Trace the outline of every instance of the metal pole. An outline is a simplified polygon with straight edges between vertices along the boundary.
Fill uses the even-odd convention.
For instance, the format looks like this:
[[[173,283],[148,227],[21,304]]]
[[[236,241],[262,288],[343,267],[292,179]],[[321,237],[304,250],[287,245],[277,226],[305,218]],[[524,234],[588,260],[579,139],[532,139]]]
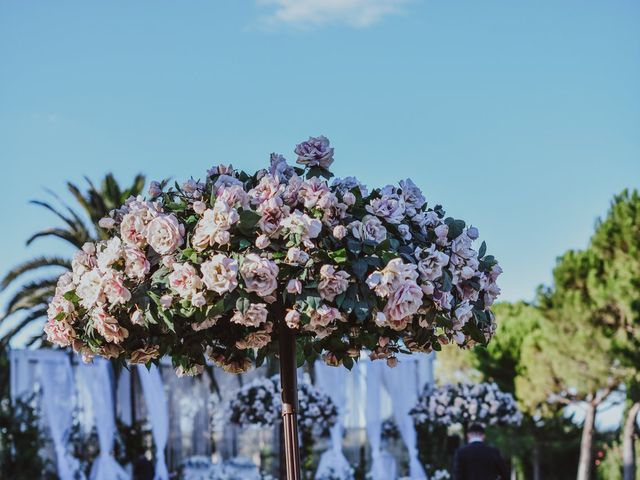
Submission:
[[[297,410],[298,406],[296,360],[296,344],[294,332],[288,327],[281,316],[280,334],[279,339],[280,373],[282,392],[282,423],[284,438],[284,445],[286,480],[300,480],[300,460],[298,439]]]

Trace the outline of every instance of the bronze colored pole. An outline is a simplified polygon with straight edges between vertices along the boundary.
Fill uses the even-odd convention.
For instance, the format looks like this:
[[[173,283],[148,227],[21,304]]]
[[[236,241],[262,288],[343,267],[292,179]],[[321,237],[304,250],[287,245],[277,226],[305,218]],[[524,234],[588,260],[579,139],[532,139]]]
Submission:
[[[297,413],[298,403],[297,387],[296,344],[294,332],[288,327],[281,316],[281,322],[279,339],[280,371],[282,403],[282,422],[284,438],[284,449],[286,476],[286,480],[300,480],[300,460],[298,438]]]

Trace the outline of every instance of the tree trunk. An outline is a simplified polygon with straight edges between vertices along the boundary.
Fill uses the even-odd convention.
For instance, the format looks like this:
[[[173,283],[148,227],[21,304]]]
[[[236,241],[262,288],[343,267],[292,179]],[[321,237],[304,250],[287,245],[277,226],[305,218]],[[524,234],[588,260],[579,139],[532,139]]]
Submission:
[[[580,448],[580,456],[577,476],[577,480],[592,480],[593,454],[593,444],[595,429],[595,422],[597,403],[592,401],[587,403],[584,423],[582,429],[582,434]]]
[[[640,402],[636,402],[631,405],[626,418],[623,433],[623,480],[635,480],[636,478],[635,440],[636,420],[640,410]]]
[[[296,349],[296,343],[294,332],[285,324],[284,317],[280,317],[281,323],[279,341],[280,373],[282,392],[282,419],[284,438],[285,462],[286,480],[300,480],[300,461],[298,437],[297,412],[298,405],[297,386]],[[281,464],[281,472],[283,471]]]
[[[534,437],[534,442],[532,454],[533,479],[534,480],[541,480],[540,450],[540,446],[538,440]]]

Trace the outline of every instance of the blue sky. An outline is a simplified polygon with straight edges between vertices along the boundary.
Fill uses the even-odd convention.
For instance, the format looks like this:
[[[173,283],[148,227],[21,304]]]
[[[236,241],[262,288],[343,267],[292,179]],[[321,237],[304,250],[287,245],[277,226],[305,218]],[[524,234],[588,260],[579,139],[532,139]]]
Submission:
[[[123,183],[140,171],[152,178],[199,176],[213,163],[229,163],[249,170],[265,165],[272,150],[292,156],[293,144],[311,135],[326,134],[336,147],[335,173],[356,176],[373,186],[410,176],[423,188],[430,202],[443,204],[448,213],[475,224],[504,267],[503,299],[532,299],[536,285],[549,281],[555,258],[569,248],[585,246],[597,216],[605,213],[612,194],[640,184],[640,3],[631,1],[575,1],[313,0],[59,1],[0,0],[0,158],[4,206],[1,210],[0,271],[36,253],[60,251],[59,243],[45,242],[26,249],[22,243],[35,229],[52,224],[54,219],[27,201],[44,196],[44,187],[62,192],[66,180],[80,181],[85,174],[94,179],[112,170]]]

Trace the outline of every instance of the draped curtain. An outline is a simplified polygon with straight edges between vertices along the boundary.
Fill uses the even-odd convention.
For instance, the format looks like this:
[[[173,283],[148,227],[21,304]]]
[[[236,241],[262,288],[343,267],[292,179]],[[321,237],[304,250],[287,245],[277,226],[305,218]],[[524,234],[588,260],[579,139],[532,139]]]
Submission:
[[[315,370],[316,384],[320,389],[328,394],[336,406],[338,411],[338,418],[336,423],[330,432],[331,447],[325,452],[321,456],[316,474],[317,478],[329,477],[332,473],[340,478],[348,478],[351,468],[342,450],[342,443],[344,431],[344,415],[347,402],[346,389],[347,371],[343,368],[337,368],[329,366],[321,361],[317,361],[314,366]]]
[[[149,370],[143,365],[138,365],[138,371],[141,383],[149,420],[151,424],[152,434],[156,449],[156,456],[155,475],[154,480],[169,480],[169,474],[165,456],[165,449],[167,444],[169,429],[169,416],[167,400],[165,393],[161,376],[158,368],[153,364]]]
[[[418,458],[417,439],[415,427],[409,412],[416,403],[419,387],[417,383],[418,375],[417,368],[419,363],[409,355],[401,357],[396,367],[392,369],[386,368],[382,371],[382,377],[387,390],[392,400],[394,416],[402,439],[406,446],[409,454],[410,480],[426,480],[426,475]]]
[[[359,365],[358,372],[365,375],[366,394],[365,417],[365,424],[367,436],[371,450],[371,469],[369,473],[373,480],[389,480],[389,474],[386,470],[381,448],[381,431],[382,421],[380,403],[380,394],[383,364],[380,362],[363,362]]]
[[[67,453],[67,442],[72,424],[74,388],[73,373],[68,355],[57,355],[44,357],[40,363],[40,378],[43,388],[43,407],[50,429],[55,451],[58,477],[62,480],[76,480],[84,477],[78,468],[78,462]]]
[[[113,385],[114,381],[110,363],[103,359],[94,359],[93,364],[85,364],[80,367],[83,378],[90,391],[92,402],[100,449],[100,454],[91,467],[90,480],[124,480],[129,478],[128,474],[116,460],[113,455],[113,446],[116,429]]]

